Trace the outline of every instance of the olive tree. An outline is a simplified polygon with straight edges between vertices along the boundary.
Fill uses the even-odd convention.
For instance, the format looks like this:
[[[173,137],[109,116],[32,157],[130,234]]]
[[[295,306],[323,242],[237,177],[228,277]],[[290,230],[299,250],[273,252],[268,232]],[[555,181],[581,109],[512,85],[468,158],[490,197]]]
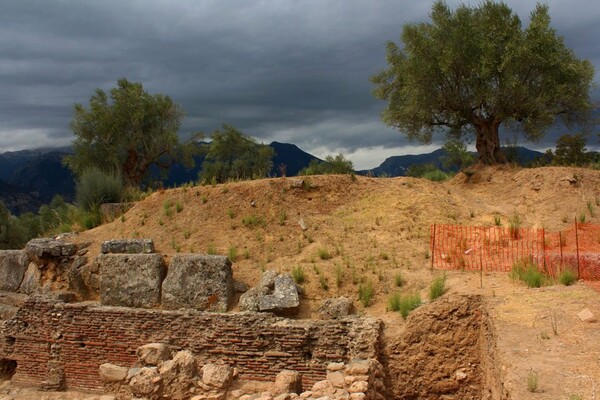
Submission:
[[[73,119],[70,126],[75,136],[73,143],[74,155],[65,158],[65,162],[80,178],[87,169],[96,168],[113,175],[120,175],[128,186],[139,186],[153,164],[165,170],[176,161],[184,159],[191,165],[191,153],[196,146],[185,146],[179,143],[178,132],[183,115],[181,107],[168,96],[161,94],[152,95],[145,91],[141,83],[120,79],[109,94],[99,88],[91,97],[88,109],[81,104],[75,104]]]
[[[486,164],[506,162],[500,147],[499,127],[503,124],[522,131],[526,139],[533,141],[539,140],[559,116],[568,127],[577,124],[586,124],[590,119],[591,103],[589,94],[594,74],[593,66],[589,61],[578,59],[551,26],[548,6],[539,3],[531,13],[528,26],[523,29],[519,17],[504,3],[485,1],[475,7],[460,5],[453,11],[441,0],[433,4],[429,22],[405,24],[401,34],[402,47],[390,41],[387,47],[387,68],[371,78],[375,85],[374,96],[387,101],[387,106],[382,115],[384,123],[397,128],[411,139],[430,142],[434,133],[447,133],[452,139],[474,134],[479,161]]]

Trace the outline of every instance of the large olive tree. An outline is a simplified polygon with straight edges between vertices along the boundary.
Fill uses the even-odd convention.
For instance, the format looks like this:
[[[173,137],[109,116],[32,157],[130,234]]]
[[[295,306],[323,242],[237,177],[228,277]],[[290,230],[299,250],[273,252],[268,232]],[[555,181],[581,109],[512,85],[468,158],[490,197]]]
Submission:
[[[504,3],[485,1],[476,7],[461,5],[453,11],[441,0],[432,5],[431,21],[404,25],[401,37],[402,47],[390,42],[387,48],[388,68],[373,77],[375,96],[388,102],[382,116],[385,123],[398,129],[412,139],[429,142],[435,132],[444,132],[455,138],[474,132],[480,163],[490,164],[506,162],[501,150],[498,132],[501,124],[508,124],[521,129],[526,139],[536,142],[559,116],[568,126],[589,122],[592,105],[589,97],[594,71],[590,61],[578,59],[551,26],[548,7],[539,3],[531,13],[529,25],[523,28],[517,15]]]
[[[88,109],[80,104],[75,104],[71,128],[75,136],[73,143],[74,154],[66,158],[65,163],[80,177],[87,169],[96,168],[108,173],[121,176],[127,185],[139,186],[153,164],[166,170],[173,162],[185,158],[191,163],[191,153],[196,146],[184,146],[180,144],[177,134],[183,114],[181,107],[168,96],[161,94],[152,95],[145,91],[141,83],[121,79],[109,94],[99,89],[91,96]]]

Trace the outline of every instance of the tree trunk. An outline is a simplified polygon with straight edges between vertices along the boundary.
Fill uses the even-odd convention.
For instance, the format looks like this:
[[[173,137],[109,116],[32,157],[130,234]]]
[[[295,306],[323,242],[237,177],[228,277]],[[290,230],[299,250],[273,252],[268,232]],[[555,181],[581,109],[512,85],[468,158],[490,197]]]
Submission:
[[[500,123],[498,122],[491,122],[493,123],[485,121],[474,124],[476,132],[476,147],[478,154],[478,161],[483,164],[490,165],[500,163],[506,163],[506,158],[502,152],[500,146],[498,131]]]

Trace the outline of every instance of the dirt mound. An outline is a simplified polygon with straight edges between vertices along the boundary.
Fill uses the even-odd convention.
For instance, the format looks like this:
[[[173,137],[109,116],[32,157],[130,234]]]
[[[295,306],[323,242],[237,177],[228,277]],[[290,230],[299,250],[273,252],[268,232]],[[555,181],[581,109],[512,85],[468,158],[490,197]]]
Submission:
[[[493,364],[494,352],[489,352],[490,335],[488,321],[489,317],[480,296],[458,296],[454,295],[442,298],[418,309],[407,318],[405,330],[399,337],[390,341],[386,348],[386,358],[389,377],[389,386],[395,399],[430,399],[449,398],[472,399],[488,399],[497,388],[492,388],[486,378],[490,371],[484,369]]]

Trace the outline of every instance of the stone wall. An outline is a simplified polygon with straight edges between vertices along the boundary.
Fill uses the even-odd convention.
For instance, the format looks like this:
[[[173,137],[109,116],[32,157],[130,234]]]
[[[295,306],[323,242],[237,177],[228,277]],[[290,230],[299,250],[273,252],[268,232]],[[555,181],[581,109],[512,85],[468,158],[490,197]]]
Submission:
[[[12,382],[31,386],[62,387],[84,389],[101,389],[99,365],[109,363],[129,367],[136,361],[136,350],[139,346],[153,342],[166,343],[174,349],[188,349],[202,362],[223,362],[237,368],[243,380],[273,381],[278,373],[285,369],[301,372],[304,387],[309,387],[327,376],[326,366],[331,362],[347,362],[356,358],[366,359],[378,357],[380,350],[381,321],[373,318],[352,318],[322,321],[291,320],[261,313],[236,313],[226,314],[195,311],[172,311],[100,306],[94,303],[67,303],[34,296],[9,320],[0,327],[0,359],[17,361],[17,369]]]

